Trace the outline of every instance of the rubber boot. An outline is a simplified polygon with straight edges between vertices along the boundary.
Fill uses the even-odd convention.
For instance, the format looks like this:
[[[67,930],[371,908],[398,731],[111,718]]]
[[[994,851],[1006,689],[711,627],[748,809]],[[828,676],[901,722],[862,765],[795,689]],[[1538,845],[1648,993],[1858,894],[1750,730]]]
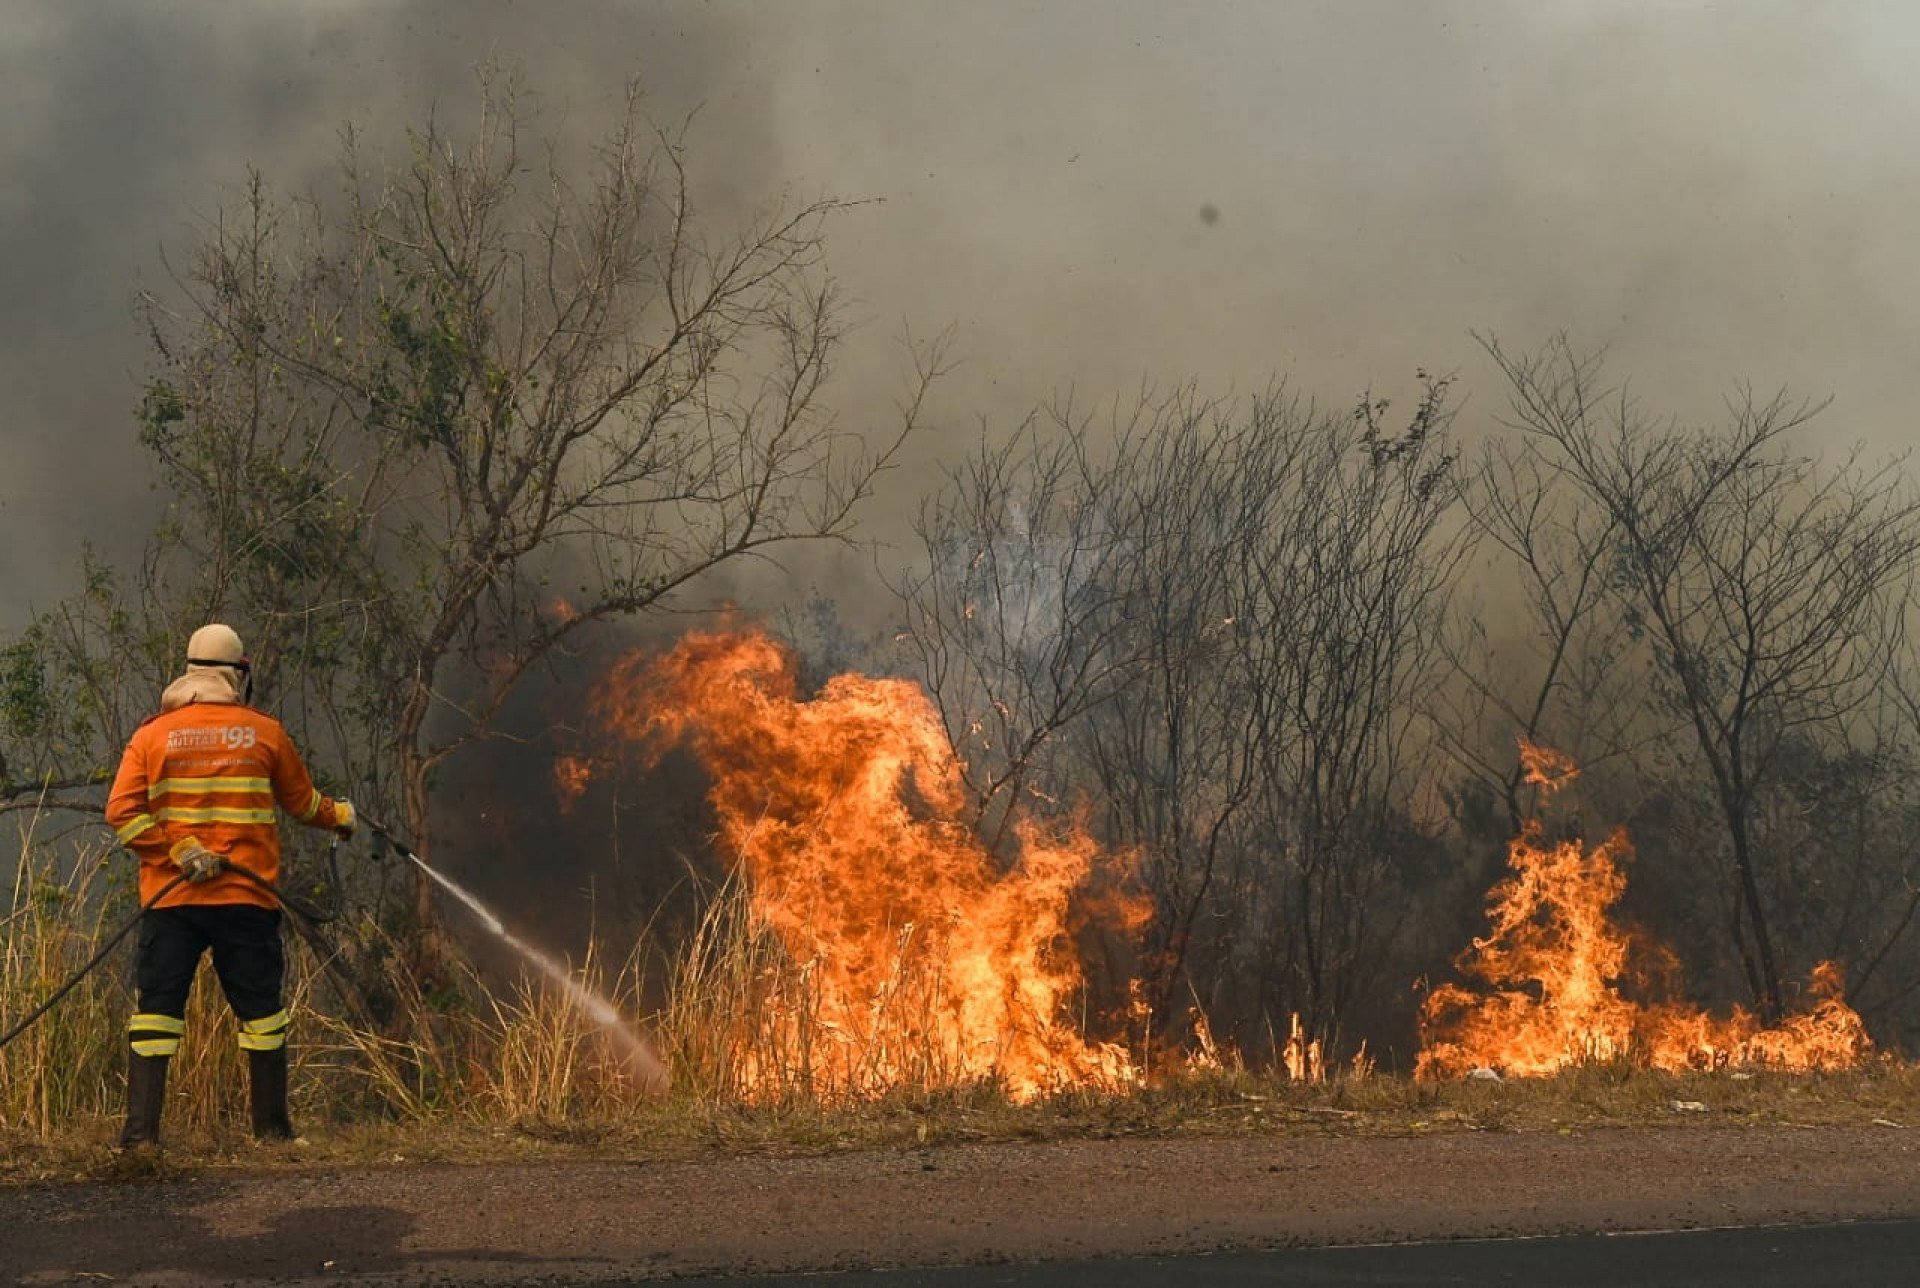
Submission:
[[[160,1126],[163,1109],[169,1056],[145,1056],[130,1051],[128,1069],[127,1118],[120,1140],[121,1150],[128,1150],[143,1146],[157,1147],[160,1142]]]
[[[254,1139],[262,1141],[286,1141],[294,1138],[287,1105],[288,1063],[286,1049],[248,1051],[250,1087],[251,1126]]]

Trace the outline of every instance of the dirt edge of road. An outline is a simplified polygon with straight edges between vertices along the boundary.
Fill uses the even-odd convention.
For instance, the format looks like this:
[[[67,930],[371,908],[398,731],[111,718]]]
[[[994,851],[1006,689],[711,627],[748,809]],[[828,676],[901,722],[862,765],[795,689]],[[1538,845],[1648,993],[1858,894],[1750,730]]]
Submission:
[[[96,1281],[192,1285],[229,1282],[586,1283],[616,1279],[1176,1253],[1273,1246],[1920,1217],[1920,1131],[1875,1127],[1580,1131],[1563,1134],[1475,1132],[1394,1137],[1131,1140],[975,1145],[806,1157],[220,1173],[123,1183],[0,1189],[0,1281],[33,1284]]]

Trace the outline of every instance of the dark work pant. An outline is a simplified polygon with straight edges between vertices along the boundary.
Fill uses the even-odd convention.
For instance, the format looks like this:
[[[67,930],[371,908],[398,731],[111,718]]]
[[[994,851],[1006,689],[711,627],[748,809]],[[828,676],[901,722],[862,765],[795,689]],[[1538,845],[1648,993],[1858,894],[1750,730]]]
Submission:
[[[171,906],[147,911],[141,919],[136,962],[136,982],[139,1012],[178,1018],[184,1017],[189,991],[202,954],[211,948],[213,964],[224,993],[238,1020],[249,1021],[277,1015],[281,1011],[285,959],[280,932],[281,912],[249,904]]]

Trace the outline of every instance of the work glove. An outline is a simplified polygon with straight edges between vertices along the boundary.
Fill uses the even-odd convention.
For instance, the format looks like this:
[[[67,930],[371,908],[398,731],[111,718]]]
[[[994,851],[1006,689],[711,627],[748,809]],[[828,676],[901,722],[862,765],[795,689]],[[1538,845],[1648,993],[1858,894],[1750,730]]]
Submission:
[[[333,807],[336,821],[334,831],[343,838],[351,838],[357,827],[357,815],[354,807],[350,801],[344,798],[333,800]]]
[[[223,858],[206,849],[198,839],[188,838],[176,843],[169,852],[174,865],[183,873],[190,884],[200,884],[217,876],[225,866]]]

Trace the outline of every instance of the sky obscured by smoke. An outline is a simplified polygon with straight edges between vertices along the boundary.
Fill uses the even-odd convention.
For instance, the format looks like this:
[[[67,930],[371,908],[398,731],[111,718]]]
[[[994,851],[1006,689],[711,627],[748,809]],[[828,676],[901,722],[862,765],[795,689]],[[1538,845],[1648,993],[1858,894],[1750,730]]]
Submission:
[[[829,247],[864,327],[843,368],[842,403],[856,421],[884,404],[904,379],[895,333],[953,328],[958,366],[889,501],[897,509],[984,417],[1000,424],[1059,389],[1093,404],[1194,378],[1215,391],[1260,387],[1276,376],[1336,404],[1368,388],[1408,396],[1415,367],[1461,373],[1469,425],[1495,417],[1503,400],[1469,331],[1524,349],[1564,328],[1584,347],[1603,346],[1650,404],[1704,418],[1739,381],[1836,397],[1818,432],[1890,452],[1914,438],[1907,411],[1920,258],[1910,219],[1920,187],[1920,94],[1908,88],[1919,21],[1898,3],[1311,3],[821,0],[790,4],[309,0],[148,4],[21,0],[0,28],[0,126],[4,419],[0,438],[0,621],[67,590],[82,539],[126,551],[156,511],[131,421],[147,353],[130,305],[137,289],[165,290],[162,248],[183,260],[193,235],[256,166],[282,191],[322,187],[343,121],[388,144],[433,106],[471,99],[475,64],[491,56],[518,61],[530,86],[596,128],[629,76],[639,76],[663,121],[697,110],[688,156],[712,209],[779,192],[882,198],[845,216]]]

